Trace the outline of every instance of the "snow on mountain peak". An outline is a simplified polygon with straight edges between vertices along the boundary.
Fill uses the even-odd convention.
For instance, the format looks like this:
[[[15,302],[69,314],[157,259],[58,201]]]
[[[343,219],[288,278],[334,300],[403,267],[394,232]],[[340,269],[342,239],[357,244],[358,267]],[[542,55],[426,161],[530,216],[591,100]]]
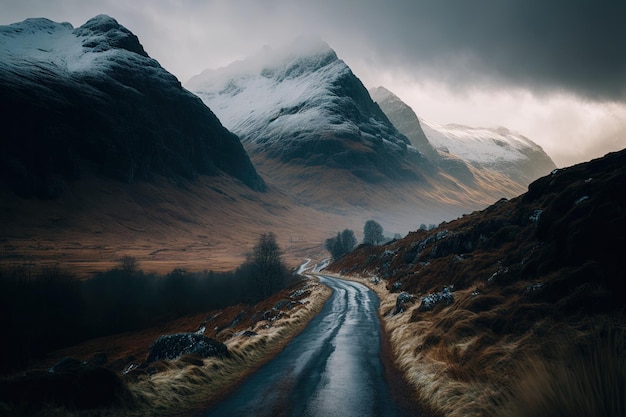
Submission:
[[[300,39],[286,47],[278,49],[266,47],[259,53],[243,61],[238,61],[226,67],[215,70],[206,71],[187,82],[187,88],[199,95],[203,100],[217,115],[225,126],[239,135],[244,140],[254,141],[261,137],[266,137],[270,134],[276,139],[295,131],[306,129],[318,130],[320,119],[332,119],[329,98],[337,98],[333,91],[333,83],[348,74],[350,70],[344,62],[338,59],[334,51],[325,42]]]
[[[70,74],[74,72],[94,71],[110,65],[110,58],[121,59],[132,59],[132,55],[137,54],[145,58],[149,58],[140,43],[137,37],[111,17],[104,15],[100,15],[91,19],[79,28],[74,29],[70,22],[59,23],[43,18],[30,18],[20,22],[0,27],[0,51],[3,57],[0,63],[0,69],[5,66],[10,67],[24,60],[39,62],[41,67],[45,67],[56,73]]]
[[[288,46],[276,49],[266,47],[259,53],[250,58],[216,70],[205,71],[187,82],[186,87],[198,95],[211,108],[226,127],[248,144],[250,152],[257,149],[285,161],[297,159],[313,165],[329,164],[346,167],[358,160],[358,164],[377,167],[374,171],[386,171],[385,176],[396,176],[399,171],[412,176],[398,167],[394,172],[393,163],[383,163],[384,158],[391,158],[398,164],[408,158],[421,159],[419,152],[411,146],[408,139],[397,130],[371,98],[361,82],[325,42],[315,39],[300,38]],[[376,163],[366,163],[367,158],[378,158]],[[357,153],[368,154],[359,159]]]
[[[75,30],[74,33],[79,36],[89,38],[83,42],[83,47],[88,48],[95,48],[94,51],[101,51],[114,48],[122,49],[133,52],[145,57],[149,57],[143,48],[138,39],[135,35],[123,26],[118,23],[115,19],[109,16],[101,14],[89,20],[83,25]]]
[[[490,128],[472,127],[455,124],[442,125],[421,120],[423,128],[430,142],[438,149],[458,156],[471,163],[505,163],[528,158],[524,151],[529,149],[540,150],[539,146],[527,138],[504,127]]]

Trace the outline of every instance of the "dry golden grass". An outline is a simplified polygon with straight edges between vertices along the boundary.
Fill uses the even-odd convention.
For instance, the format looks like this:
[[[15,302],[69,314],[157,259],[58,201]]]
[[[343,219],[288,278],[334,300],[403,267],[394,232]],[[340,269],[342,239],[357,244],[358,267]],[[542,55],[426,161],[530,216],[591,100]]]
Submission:
[[[624,329],[615,331],[625,324],[622,317],[608,323],[603,317],[597,317],[598,322],[585,318],[557,322],[546,313],[552,306],[539,304],[523,304],[517,296],[506,299],[497,293],[483,300],[486,306],[494,306],[493,310],[477,308],[477,298],[472,297],[471,290],[455,291],[455,304],[437,308],[430,312],[417,312],[419,302],[403,313],[392,316],[397,294],[387,291],[385,280],[375,285],[369,277],[341,276],[363,283],[376,292],[381,301],[380,307],[384,329],[388,333],[393,355],[397,365],[413,388],[420,403],[438,415],[450,417],[491,415],[516,417],[527,416],[603,416],[626,415],[626,351],[624,347]],[[520,331],[514,315],[526,316],[529,309],[536,309],[536,320],[526,331]]]
[[[520,379],[510,386],[501,405],[494,408],[493,416],[510,417],[535,416],[540,417],[583,417],[626,416],[626,350],[625,341],[626,333],[624,328],[616,328],[611,324],[599,324],[600,331],[593,332],[588,342],[574,347],[566,345],[554,346],[559,355],[555,360],[546,361],[541,358],[529,358],[519,366]]]
[[[293,310],[283,318],[278,320],[270,328],[265,328],[264,322],[258,322],[253,330],[259,334],[253,337],[233,336],[225,342],[231,354],[231,358],[222,359],[212,358],[202,360],[202,366],[188,365],[188,361],[181,359],[169,363],[166,371],[150,376],[143,377],[129,386],[131,390],[140,403],[138,410],[129,410],[127,416],[144,415],[148,410],[151,415],[169,415],[189,411],[201,404],[207,404],[223,395],[246,376],[250,372],[261,365],[278,352],[305,327],[308,322],[319,312],[331,293],[330,289],[317,283],[310,286],[311,293],[302,306]]]

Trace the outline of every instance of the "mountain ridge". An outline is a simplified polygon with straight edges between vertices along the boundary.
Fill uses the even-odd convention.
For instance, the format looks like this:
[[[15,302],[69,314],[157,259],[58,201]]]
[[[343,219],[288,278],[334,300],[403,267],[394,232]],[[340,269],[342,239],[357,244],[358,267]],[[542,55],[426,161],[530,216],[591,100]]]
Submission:
[[[479,128],[453,124],[441,125],[422,120],[415,114],[414,110],[393,93],[383,87],[369,89],[372,96],[394,124],[409,137],[415,146],[442,169],[466,184],[473,183],[475,175],[486,177],[495,174],[504,175],[521,186],[506,195],[510,197],[522,192],[528,184],[556,168],[555,164],[539,145],[520,134],[503,127],[493,128]]]

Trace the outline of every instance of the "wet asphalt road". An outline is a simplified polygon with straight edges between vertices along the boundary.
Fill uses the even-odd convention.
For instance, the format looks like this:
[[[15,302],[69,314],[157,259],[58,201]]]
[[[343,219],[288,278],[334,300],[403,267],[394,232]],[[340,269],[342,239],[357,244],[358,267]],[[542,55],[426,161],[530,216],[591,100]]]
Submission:
[[[320,281],[333,289],[333,294],[321,311],[297,337],[277,356],[248,378],[236,391],[202,415],[206,417],[239,416],[355,417],[383,416],[387,417],[417,415],[416,411],[400,407],[394,400],[380,360],[380,332],[377,311],[379,303],[374,293],[361,284],[328,277],[320,276]]]

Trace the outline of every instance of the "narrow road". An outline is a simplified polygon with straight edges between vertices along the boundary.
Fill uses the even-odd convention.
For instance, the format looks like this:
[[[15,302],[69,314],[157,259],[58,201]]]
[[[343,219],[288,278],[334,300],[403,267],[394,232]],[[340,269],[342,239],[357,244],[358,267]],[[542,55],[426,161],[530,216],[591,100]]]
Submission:
[[[395,402],[380,359],[380,332],[377,311],[379,302],[374,293],[361,284],[328,277],[320,276],[321,282],[333,289],[333,294],[322,310],[296,338],[276,357],[248,378],[235,392],[202,415],[206,417],[231,416],[260,416],[334,417],[416,416],[418,412],[398,406]]]

